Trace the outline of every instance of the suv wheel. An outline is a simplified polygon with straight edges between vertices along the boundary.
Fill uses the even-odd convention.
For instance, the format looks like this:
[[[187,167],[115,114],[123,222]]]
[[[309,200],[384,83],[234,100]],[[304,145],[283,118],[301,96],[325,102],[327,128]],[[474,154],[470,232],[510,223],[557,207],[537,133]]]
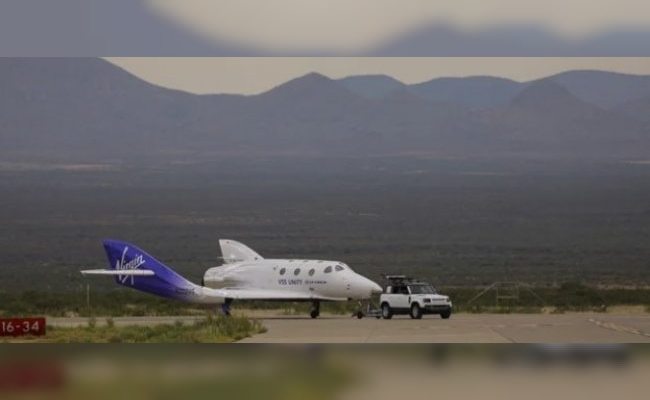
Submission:
[[[448,319],[450,317],[451,313],[451,309],[450,309],[443,311],[440,315],[442,319]]]
[[[422,318],[422,312],[418,303],[413,303],[413,305],[411,307],[410,315],[412,319],[418,319]]]
[[[388,303],[383,303],[381,309],[381,313],[383,318],[386,319],[391,319],[392,317],[392,311]]]

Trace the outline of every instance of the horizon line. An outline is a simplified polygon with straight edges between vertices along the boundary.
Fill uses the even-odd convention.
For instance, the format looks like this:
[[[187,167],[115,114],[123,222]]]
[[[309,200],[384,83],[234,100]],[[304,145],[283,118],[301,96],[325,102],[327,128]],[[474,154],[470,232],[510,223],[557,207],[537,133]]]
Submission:
[[[520,84],[524,84],[551,78],[565,73],[580,72],[608,73],[614,75],[636,77],[650,77],[650,73],[627,72],[615,67],[607,68],[573,68],[569,66],[558,71],[545,73],[536,78],[521,79],[505,76],[507,74],[471,73],[462,75],[442,74],[438,75],[434,73],[430,78],[418,79],[408,84],[404,79],[397,78],[395,73],[386,72],[350,73],[339,74],[326,72],[318,68],[312,68],[306,72],[299,72],[291,77],[278,79],[275,83],[268,85],[263,89],[248,92],[244,90],[217,90],[204,92],[190,89],[185,85],[166,84],[158,79],[151,79],[143,73],[139,73],[124,65],[114,58],[92,57],[102,60],[119,69],[139,79],[158,87],[198,95],[222,95],[245,96],[254,96],[266,93],[276,88],[310,75],[319,75],[332,81],[339,82],[346,79],[364,77],[385,77],[393,80],[398,84],[410,87],[427,83],[438,80],[459,80],[477,78],[488,78],[499,79]],[[232,60],[234,58],[224,57],[216,57],[212,59]],[[238,59],[250,59],[245,56]],[[121,58],[118,60],[125,60],[131,58]],[[521,57],[525,58],[538,58],[536,57]],[[510,59],[511,57],[503,57]]]

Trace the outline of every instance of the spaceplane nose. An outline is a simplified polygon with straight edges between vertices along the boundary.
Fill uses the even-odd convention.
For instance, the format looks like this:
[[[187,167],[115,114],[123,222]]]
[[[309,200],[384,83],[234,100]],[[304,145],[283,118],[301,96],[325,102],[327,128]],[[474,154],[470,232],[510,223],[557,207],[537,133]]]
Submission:
[[[382,293],[383,291],[382,287],[373,281],[369,280],[371,291],[372,294],[378,293]]]

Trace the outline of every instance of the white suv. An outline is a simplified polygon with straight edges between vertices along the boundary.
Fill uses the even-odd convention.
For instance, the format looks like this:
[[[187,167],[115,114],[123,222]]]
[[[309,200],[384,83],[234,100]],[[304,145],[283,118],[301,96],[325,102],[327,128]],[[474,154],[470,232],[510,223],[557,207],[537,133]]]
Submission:
[[[450,317],[452,312],[452,303],[448,296],[438,294],[432,285],[424,282],[419,282],[408,277],[404,276],[385,276],[391,283],[380,296],[381,316],[385,319],[390,319],[393,315],[402,314],[408,314],[414,319],[420,319],[423,314],[439,314],[441,318],[446,319]]]

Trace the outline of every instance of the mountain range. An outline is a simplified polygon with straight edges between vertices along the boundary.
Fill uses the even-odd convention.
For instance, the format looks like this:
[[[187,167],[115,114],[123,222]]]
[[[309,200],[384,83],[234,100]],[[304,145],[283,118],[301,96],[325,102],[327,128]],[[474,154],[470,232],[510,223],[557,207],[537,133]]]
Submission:
[[[175,162],[227,156],[293,156],[352,157],[424,154],[433,157],[506,157],[628,159],[647,158],[650,141],[650,76],[637,76],[601,71],[570,71],[528,83],[493,77],[441,78],[409,86],[389,76],[354,76],[336,80],[314,73],[299,77],[258,95],[197,95],[155,86],[102,59],[90,58],[0,58],[0,160],[14,162]]]

